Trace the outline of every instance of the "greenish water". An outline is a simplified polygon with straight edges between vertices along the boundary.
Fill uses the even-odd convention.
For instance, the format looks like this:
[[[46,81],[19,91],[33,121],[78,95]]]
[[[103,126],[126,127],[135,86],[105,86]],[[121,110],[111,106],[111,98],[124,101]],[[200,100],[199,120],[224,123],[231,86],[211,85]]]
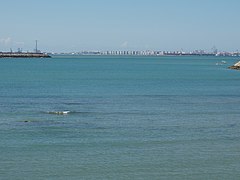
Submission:
[[[171,179],[240,179],[240,96],[240,71],[230,70],[226,67],[233,64],[239,59],[222,57],[91,57],[57,56],[50,59],[0,59],[0,179]],[[70,111],[68,115],[55,115],[47,112]],[[222,66],[216,66],[215,63],[223,60],[228,62]]]

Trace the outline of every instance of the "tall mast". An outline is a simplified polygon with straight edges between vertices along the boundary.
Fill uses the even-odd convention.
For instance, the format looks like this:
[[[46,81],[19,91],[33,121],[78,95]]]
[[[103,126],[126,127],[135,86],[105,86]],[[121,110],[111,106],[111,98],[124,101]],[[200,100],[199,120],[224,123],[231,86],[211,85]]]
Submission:
[[[36,48],[35,49],[37,54],[38,52],[38,40],[36,40]]]

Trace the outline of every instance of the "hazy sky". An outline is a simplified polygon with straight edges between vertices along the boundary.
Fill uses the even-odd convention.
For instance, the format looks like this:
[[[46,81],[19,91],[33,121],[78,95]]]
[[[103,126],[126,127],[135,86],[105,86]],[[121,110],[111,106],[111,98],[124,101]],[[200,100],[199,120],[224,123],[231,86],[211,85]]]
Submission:
[[[186,50],[202,49],[209,50],[214,46],[221,50],[225,50],[234,51],[240,48],[240,0],[6,0],[0,0],[0,51],[7,51],[12,47],[15,51],[17,47],[32,51],[34,47],[34,41],[39,39],[39,48],[44,51],[55,51],[60,52],[88,50],[143,50],[147,49],[158,50]]]

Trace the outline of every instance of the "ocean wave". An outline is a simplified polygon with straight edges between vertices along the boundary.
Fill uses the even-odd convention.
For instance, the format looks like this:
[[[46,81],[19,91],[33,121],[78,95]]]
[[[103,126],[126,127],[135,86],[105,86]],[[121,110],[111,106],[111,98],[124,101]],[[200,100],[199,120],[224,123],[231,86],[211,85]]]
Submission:
[[[46,113],[50,114],[61,115],[67,115],[71,113],[71,111],[50,111]]]

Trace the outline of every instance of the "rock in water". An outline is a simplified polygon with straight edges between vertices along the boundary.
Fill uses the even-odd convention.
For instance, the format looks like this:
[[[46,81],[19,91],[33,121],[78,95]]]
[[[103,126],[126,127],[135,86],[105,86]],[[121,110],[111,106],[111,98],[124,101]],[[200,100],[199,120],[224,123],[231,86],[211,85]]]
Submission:
[[[240,70],[240,61],[238,62],[232,66],[228,67],[231,69]]]

